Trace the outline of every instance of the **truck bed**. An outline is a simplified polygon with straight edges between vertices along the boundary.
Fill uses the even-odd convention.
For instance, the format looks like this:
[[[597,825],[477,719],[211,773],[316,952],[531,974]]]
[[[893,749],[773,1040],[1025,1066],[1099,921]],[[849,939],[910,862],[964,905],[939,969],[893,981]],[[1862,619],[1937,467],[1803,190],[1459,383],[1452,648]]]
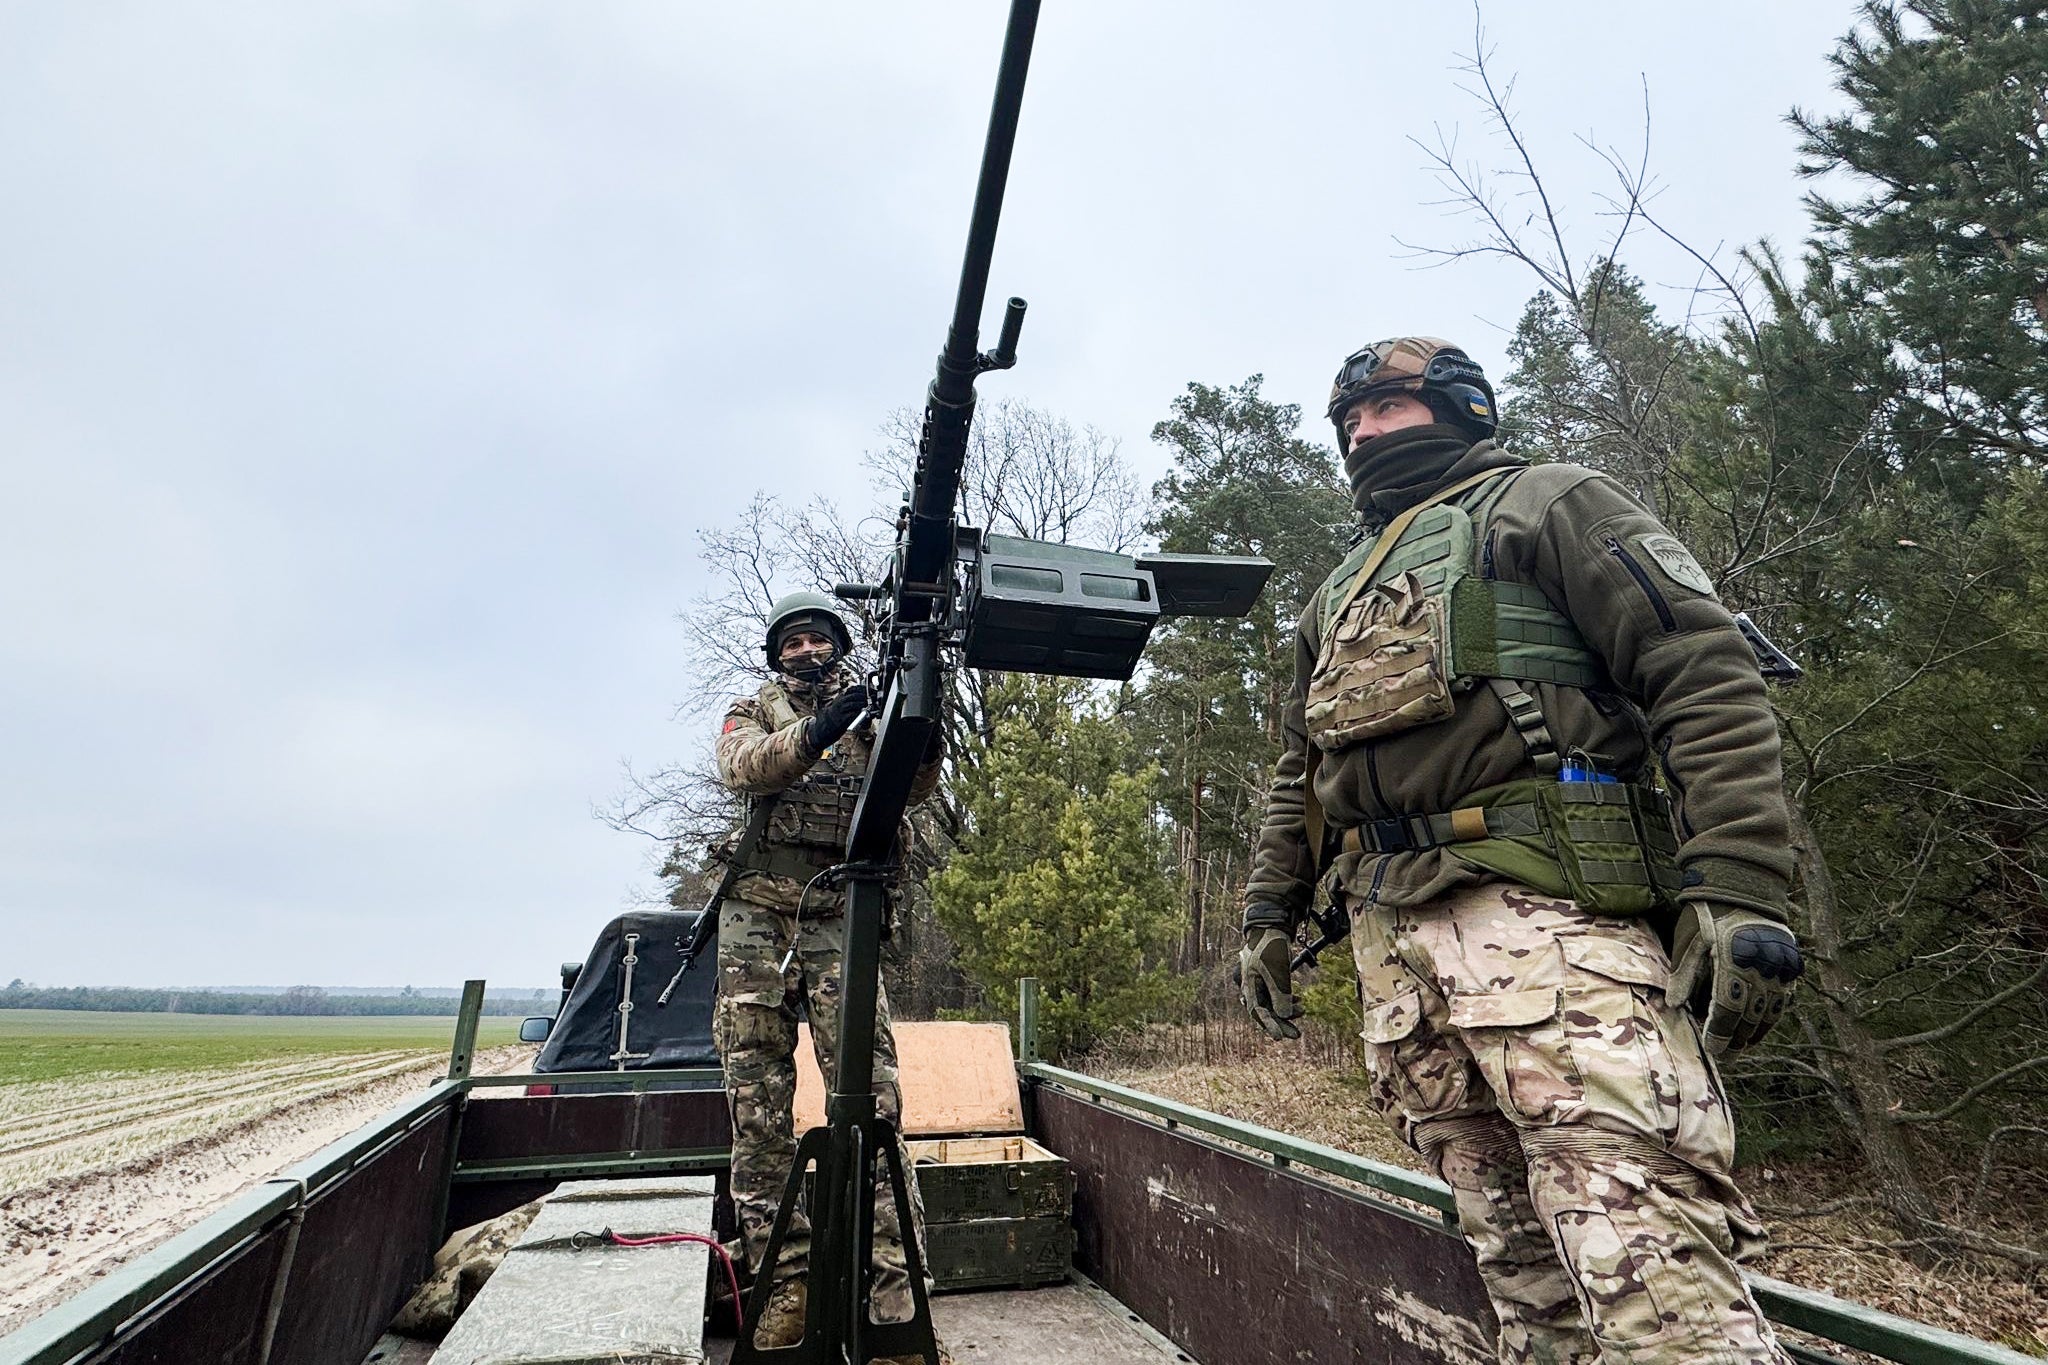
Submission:
[[[1479,1365],[1492,1359],[1490,1314],[1469,1253],[1455,1234],[1451,1191],[1427,1177],[1035,1060],[1030,991],[1020,1007],[1026,1134],[1072,1166],[1074,1264],[1103,1289],[1079,1279],[1032,1291],[941,1295],[933,1315],[959,1365],[1072,1360],[1219,1365],[1289,1365],[1301,1359],[1369,1359],[1393,1365]],[[729,1113],[718,1089],[670,1089],[671,1082],[718,1080],[695,1071],[636,1072],[616,1091],[469,1102],[494,1089],[520,1089],[540,1076],[472,1076],[469,1066],[484,983],[469,982],[447,1077],[0,1340],[1,1365],[427,1365],[434,1348],[378,1338],[400,1305],[431,1274],[434,1251],[453,1230],[492,1219],[570,1182],[718,1176],[727,1164]],[[1849,1347],[1904,1365],[2041,1365],[2019,1351],[1760,1276],[1749,1281],[1797,1360],[1830,1365]],[[1165,1345],[1139,1319],[1182,1346]]]

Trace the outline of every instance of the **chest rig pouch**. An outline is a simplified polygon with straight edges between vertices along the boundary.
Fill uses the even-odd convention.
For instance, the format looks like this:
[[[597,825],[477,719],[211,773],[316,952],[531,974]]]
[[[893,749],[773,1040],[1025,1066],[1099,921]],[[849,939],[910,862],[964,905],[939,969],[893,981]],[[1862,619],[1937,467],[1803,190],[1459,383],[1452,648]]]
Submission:
[[[817,871],[842,861],[867,765],[867,748],[858,736],[850,732],[839,739],[803,777],[780,793],[758,848],[742,864],[749,870],[806,880]],[[765,685],[758,695],[773,729],[778,732],[804,719],[780,688]]]
[[[852,826],[853,814],[863,779],[860,773],[843,774],[814,770],[782,793],[776,810],[771,815],[767,835],[769,842],[830,851],[836,862],[845,848]]]

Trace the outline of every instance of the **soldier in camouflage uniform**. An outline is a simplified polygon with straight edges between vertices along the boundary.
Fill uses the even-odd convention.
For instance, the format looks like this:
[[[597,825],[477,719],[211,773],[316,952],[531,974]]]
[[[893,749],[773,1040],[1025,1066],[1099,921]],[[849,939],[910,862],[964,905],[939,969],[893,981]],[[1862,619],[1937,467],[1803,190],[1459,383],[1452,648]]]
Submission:
[[[870,754],[871,736],[855,723],[868,706],[868,693],[846,664],[851,638],[830,597],[801,592],[778,601],[768,622],[766,651],[775,676],[727,708],[715,750],[721,778],[736,793],[777,799],[759,848],[741,855],[735,833],[720,857],[741,857],[744,870],[722,909],[718,943],[719,982],[712,1029],[726,1077],[733,1132],[730,1182],[748,1260],[756,1274],[772,1273],[761,1264],[794,1157],[793,1107],[799,1002],[807,1008],[814,1051],[828,1092],[835,1076],[840,1020],[844,892],[820,874],[843,860],[855,800]],[[802,1337],[810,1238],[809,1222],[798,1210],[773,1273],[778,1283],[755,1331],[762,1347],[793,1344]],[[881,1194],[875,1202],[875,1272],[872,1311],[880,1321],[904,1321],[913,1310],[900,1225],[893,1199]],[[877,1112],[894,1124],[901,1121],[896,1055],[885,993],[877,996],[874,1069]],[[926,799],[937,786],[942,752],[935,746],[918,773],[911,800]],[[921,1236],[921,1207],[912,1181],[911,1202]]]
[[[1758,1040],[1783,1010],[1803,964],[1784,919],[1790,858],[1776,728],[1755,661],[1697,561],[1639,502],[1606,476],[1571,464],[1530,466],[1493,444],[1494,396],[1477,364],[1436,338],[1402,338],[1357,351],[1340,371],[1329,408],[1366,535],[1303,611],[1284,737],[1249,881],[1240,973],[1251,1014],[1274,1037],[1298,1037],[1289,974],[1294,932],[1312,894],[1330,895],[1350,918],[1375,1104],[1454,1191],[1462,1227],[1501,1323],[1497,1351],[1504,1362],[1786,1362],[1735,1264],[1763,1247],[1763,1228],[1732,1178],[1733,1122],[1711,1054]]]

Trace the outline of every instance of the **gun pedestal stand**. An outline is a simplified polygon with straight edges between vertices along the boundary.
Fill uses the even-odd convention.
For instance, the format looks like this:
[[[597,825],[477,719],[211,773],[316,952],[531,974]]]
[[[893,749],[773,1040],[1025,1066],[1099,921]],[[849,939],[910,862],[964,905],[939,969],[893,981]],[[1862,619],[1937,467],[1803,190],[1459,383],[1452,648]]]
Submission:
[[[827,1100],[827,1124],[804,1135],[797,1147],[789,1179],[747,1305],[744,1329],[732,1357],[733,1365],[864,1365],[875,1357],[912,1356],[939,1365],[906,1171],[894,1124],[876,1114],[873,1073],[879,959],[890,865],[856,864],[848,867],[839,1045],[834,1088]],[[810,1212],[811,1231],[805,1335],[796,1346],[757,1349],[751,1333],[773,1289],[774,1273],[808,1169],[817,1169]],[[869,1307],[873,1278],[874,1204],[878,1173],[892,1196],[900,1229],[914,1310],[907,1322],[871,1322]]]

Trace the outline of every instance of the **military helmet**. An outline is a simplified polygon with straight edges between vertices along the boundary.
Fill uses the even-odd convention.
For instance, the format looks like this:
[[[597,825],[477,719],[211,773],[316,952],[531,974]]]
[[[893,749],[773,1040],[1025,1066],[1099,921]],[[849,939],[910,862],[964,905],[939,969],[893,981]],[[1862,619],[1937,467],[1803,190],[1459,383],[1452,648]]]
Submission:
[[[1439,421],[1462,427],[1480,440],[1492,436],[1497,428],[1497,405],[1493,391],[1481,368],[1460,348],[1440,338],[1416,336],[1389,339],[1364,347],[1348,356],[1335,377],[1326,414],[1333,424],[1340,453],[1348,446],[1342,422],[1345,411],[1367,396],[1390,390],[1412,392],[1429,406]]]
[[[779,665],[780,643],[782,636],[791,630],[813,630],[832,640],[840,658],[847,656],[852,648],[851,634],[835,599],[825,593],[814,591],[801,591],[787,594],[776,601],[770,611],[766,625],[764,649],[771,668]]]

